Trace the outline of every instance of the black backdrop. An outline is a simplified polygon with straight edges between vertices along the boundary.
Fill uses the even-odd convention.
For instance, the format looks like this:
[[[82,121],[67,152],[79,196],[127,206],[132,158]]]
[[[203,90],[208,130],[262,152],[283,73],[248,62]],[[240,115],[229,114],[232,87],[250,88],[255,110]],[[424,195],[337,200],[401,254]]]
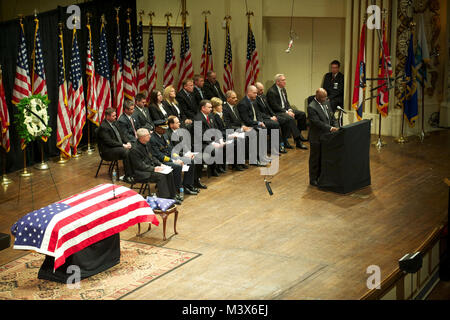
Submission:
[[[57,54],[58,36],[59,31],[58,23],[63,22],[64,51],[66,70],[66,79],[68,79],[69,66],[70,62],[73,31],[67,28],[66,21],[72,15],[66,13],[67,7],[58,7],[54,10],[38,14],[48,95],[50,101],[49,110],[49,124],[52,129],[52,135],[44,145],[44,159],[59,155],[60,151],[56,147],[56,135],[58,96],[57,78],[58,74],[57,64],[58,60]],[[112,75],[112,62],[114,57],[117,31],[116,24],[116,12],[114,8],[120,6],[120,30],[123,57],[128,29],[126,22],[127,15],[126,8],[133,9],[130,14],[133,40],[136,34],[136,2],[121,0],[94,0],[94,1],[81,4],[77,4],[81,10],[81,29],[77,29],[77,39],[80,52],[85,94],[87,89],[85,72],[86,52],[88,33],[86,26],[86,12],[92,13],[91,24],[94,58],[95,64],[98,65],[98,56],[101,20],[101,15],[105,13],[109,64]],[[20,147],[20,143],[14,123],[14,116],[16,108],[11,101],[14,82],[20,29],[19,19],[0,23],[0,62],[3,73],[3,82],[10,119],[10,127],[9,127],[11,146],[10,152],[6,156],[6,168],[7,172],[15,171],[23,168],[23,152]],[[32,69],[31,60],[35,28],[34,16],[28,16],[23,18],[29,65]],[[28,166],[41,161],[40,140],[29,144],[26,149]],[[87,120],[83,130],[83,137],[78,149],[87,144],[87,136],[88,124],[91,128],[91,138],[95,126]],[[0,158],[3,163],[3,153]]]

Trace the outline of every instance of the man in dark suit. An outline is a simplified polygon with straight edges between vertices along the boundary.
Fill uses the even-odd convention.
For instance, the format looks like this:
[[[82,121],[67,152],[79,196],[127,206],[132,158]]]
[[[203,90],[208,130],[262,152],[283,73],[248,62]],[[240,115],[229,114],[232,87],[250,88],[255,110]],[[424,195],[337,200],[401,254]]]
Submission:
[[[331,110],[327,98],[327,93],[325,89],[319,88],[316,92],[315,98],[312,101],[308,106],[307,110],[310,123],[310,130],[309,134],[310,144],[309,170],[310,184],[314,186],[318,185],[317,181],[320,176],[321,160],[321,150],[320,137],[325,133],[338,131],[337,125],[337,121],[334,116],[334,114]]]
[[[202,100],[200,103],[200,110],[194,117],[194,124],[192,127],[192,134],[194,145],[194,151],[200,150],[200,145],[198,144],[201,140],[201,150],[203,153],[203,159],[204,163],[208,164],[208,170],[210,171],[210,175],[217,177],[219,175],[216,166],[216,161],[222,161],[223,157],[223,150],[224,144],[219,141],[221,134],[219,130],[215,128],[213,118],[211,114],[212,110],[212,106],[210,100]],[[213,135],[208,138],[210,139],[203,139],[205,132],[211,129],[216,129],[218,135]],[[204,152],[206,148],[208,152]],[[206,154],[207,158],[204,158]]]
[[[194,84],[192,79],[185,79],[182,83],[183,88],[178,92],[176,96],[176,100],[178,101],[179,107],[183,110],[185,115],[187,119],[191,119],[192,120],[195,115],[199,110],[194,93]]]
[[[211,70],[207,72],[207,78],[204,83],[203,88],[205,99],[211,100],[213,97],[217,97],[224,101],[226,100],[226,98],[222,91],[220,84],[217,80],[216,78],[216,74],[215,72]]]
[[[256,105],[257,89],[255,86],[251,85],[247,89],[247,95],[238,103],[237,108],[239,115],[243,122],[246,126],[251,127],[258,132],[261,130],[267,130],[265,125]],[[260,138],[258,133],[257,138],[257,143],[256,148],[258,156],[255,165],[259,166],[263,166],[267,165],[267,157],[261,154],[259,146],[259,140]]]
[[[203,88],[204,84],[204,77],[201,75],[197,74],[193,76],[194,86],[194,95],[196,102],[196,106],[198,107],[200,103],[200,101],[205,99],[204,90]]]
[[[328,94],[328,98],[330,101],[331,108],[333,113],[337,111],[337,106],[343,107],[344,85],[344,76],[339,70],[340,66],[340,62],[336,60],[331,62],[331,72],[325,74],[322,87],[326,90]]]
[[[119,118],[117,122],[119,128],[123,136],[125,136],[127,140],[131,142],[135,142],[137,138],[136,132],[138,128],[138,123],[134,117],[132,117],[135,108],[134,101],[126,99],[123,105],[123,114]]]
[[[178,154],[172,152],[173,147],[166,133],[168,126],[167,122],[163,120],[155,121],[155,131],[151,136],[150,143],[153,156],[157,158],[161,162],[173,168],[174,179],[176,186],[180,191],[180,200],[183,200],[184,193],[192,195],[197,195],[197,192],[193,190],[193,187],[195,176],[194,166],[189,163],[191,163],[190,159],[183,157]],[[183,181],[181,181],[182,169],[185,164],[189,166],[189,170],[184,173]]]
[[[161,173],[164,169],[164,165],[162,163],[152,156],[148,143],[150,140],[150,134],[148,130],[144,128],[140,128],[137,132],[138,137],[137,141],[132,144],[129,157],[134,171],[134,179],[137,181],[147,181],[157,183],[158,196],[164,198],[174,199],[178,205],[182,203],[176,196],[176,189],[172,172],[165,174]]]
[[[287,98],[287,93],[285,88],[286,84],[286,77],[282,74],[277,74],[275,77],[275,84],[270,88],[268,90],[266,94],[267,100],[270,106],[277,116],[284,117],[288,116],[297,121],[296,131],[295,128],[292,132],[293,137],[296,142],[296,148],[306,149],[308,148],[301,141],[308,141],[301,135],[301,131],[307,129],[306,120],[306,115],[303,111],[292,109],[290,104]],[[285,140],[285,146],[289,149],[289,144]]]
[[[132,173],[129,161],[129,150],[131,149],[131,145],[127,138],[120,134],[118,127],[117,129],[116,112],[113,108],[107,108],[105,111],[105,117],[96,132],[99,151],[101,158],[108,161],[117,160],[122,160],[124,165],[125,175],[122,180],[131,183],[132,181]]]
[[[132,116],[136,119],[137,123],[137,127],[136,129],[142,128],[142,127],[147,129],[151,132],[154,128],[154,124],[150,114],[150,112],[147,106],[146,107],[147,102],[144,94],[140,93],[138,93],[135,98],[135,108]]]

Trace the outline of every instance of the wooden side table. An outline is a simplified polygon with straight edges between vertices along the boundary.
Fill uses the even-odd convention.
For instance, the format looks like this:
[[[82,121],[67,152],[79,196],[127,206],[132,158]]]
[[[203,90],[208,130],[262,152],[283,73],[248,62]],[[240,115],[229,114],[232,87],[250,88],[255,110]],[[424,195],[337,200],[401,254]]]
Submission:
[[[178,206],[174,205],[166,211],[162,211],[157,209],[153,210],[153,212],[161,217],[163,221],[163,241],[167,240],[166,237],[166,228],[167,218],[170,214],[174,213],[175,214],[174,223],[174,234],[179,234],[176,230],[176,226],[178,217],[178,212],[177,207]],[[138,223],[138,232],[137,236],[143,235],[140,232],[140,223]],[[151,229],[151,223],[149,223],[148,229],[146,232],[150,231]]]

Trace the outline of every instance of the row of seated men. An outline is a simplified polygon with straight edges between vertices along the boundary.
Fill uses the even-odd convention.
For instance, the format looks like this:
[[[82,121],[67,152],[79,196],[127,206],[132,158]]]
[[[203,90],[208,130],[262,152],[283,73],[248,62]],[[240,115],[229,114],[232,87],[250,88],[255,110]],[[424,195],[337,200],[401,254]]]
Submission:
[[[264,96],[264,86],[260,83],[249,87],[244,98],[239,103],[235,91],[228,91],[224,96],[213,72],[209,72],[207,82],[200,76],[183,81],[183,90],[177,93],[173,86],[166,87],[163,92],[155,90],[150,93],[150,105],[143,94],[136,95],[135,101],[125,100],[122,114],[117,120],[115,110],[111,108],[105,111],[105,119],[98,128],[97,139],[101,156],[106,160],[123,160],[125,172],[124,181],[130,182],[134,180],[153,182],[157,184],[158,196],[174,199],[180,204],[184,198],[184,194],[197,195],[202,188],[208,188],[200,180],[204,163],[208,165],[209,174],[213,176],[226,172],[228,162],[234,170],[241,171],[248,168],[244,161],[249,160],[249,134],[267,129],[270,137],[270,130],[279,130],[279,153],[287,153],[286,148],[292,148],[287,139],[292,135],[298,148],[306,149],[302,142],[306,140],[300,132],[306,129],[306,117],[303,112],[291,109],[284,89],[285,79],[283,75],[277,75],[274,86]],[[227,129],[243,133],[244,137],[245,154],[239,160],[238,141],[241,137],[227,135]],[[265,167],[271,159],[265,155],[260,156],[258,151],[258,156],[248,164]],[[216,129],[218,133],[207,140],[202,139],[208,129]],[[190,134],[190,142],[176,136],[184,130]],[[172,152],[179,142],[183,142],[181,151]],[[213,82],[215,94],[211,98],[212,90],[205,89]],[[168,174],[162,173],[167,165],[173,170]],[[200,124],[199,131],[195,131],[194,121]],[[194,145],[194,141],[201,141],[200,149]],[[200,157],[191,151],[201,150]],[[194,133],[202,135],[195,139]],[[189,170],[182,173],[183,166]],[[209,153],[202,152],[209,147]],[[222,160],[217,162],[217,156]],[[216,96],[223,96],[224,100]]]

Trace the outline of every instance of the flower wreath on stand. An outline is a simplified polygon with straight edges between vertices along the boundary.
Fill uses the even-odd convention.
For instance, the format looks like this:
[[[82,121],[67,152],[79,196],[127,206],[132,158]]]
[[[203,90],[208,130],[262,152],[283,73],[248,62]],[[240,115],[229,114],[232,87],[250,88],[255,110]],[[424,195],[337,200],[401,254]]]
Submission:
[[[39,138],[45,137],[46,138],[50,137],[52,131],[48,123],[49,116],[48,115],[48,110],[49,101],[46,96],[39,95],[32,95],[26,98],[23,98],[17,105],[18,113],[14,115],[19,137],[24,140],[24,143],[27,144]]]

